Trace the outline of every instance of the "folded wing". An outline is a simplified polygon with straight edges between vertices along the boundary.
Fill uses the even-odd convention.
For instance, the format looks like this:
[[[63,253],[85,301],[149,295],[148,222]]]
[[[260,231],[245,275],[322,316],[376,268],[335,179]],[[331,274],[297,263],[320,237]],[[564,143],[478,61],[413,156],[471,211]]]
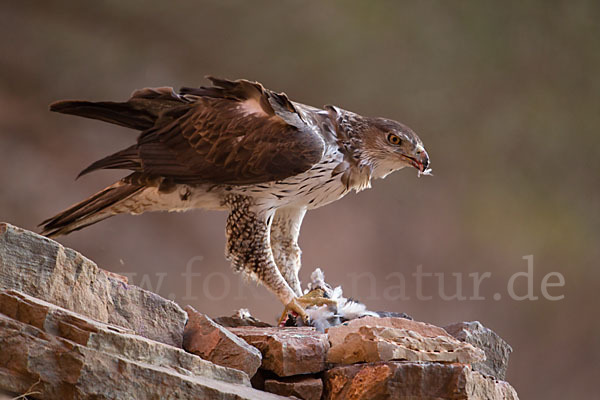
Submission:
[[[128,169],[145,175],[166,177],[177,183],[211,183],[241,185],[280,180],[306,171],[319,161],[323,155],[325,144],[319,130],[303,117],[284,94],[278,94],[262,87],[259,83],[242,80],[233,81],[210,78],[215,86],[195,88],[182,88],[178,94],[168,88],[146,89],[136,92],[128,102],[122,103],[59,102],[51,106],[53,110],[102,120],[144,131],[139,136],[137,144],[94,163],[84,170],[83,174],[99,169]]]

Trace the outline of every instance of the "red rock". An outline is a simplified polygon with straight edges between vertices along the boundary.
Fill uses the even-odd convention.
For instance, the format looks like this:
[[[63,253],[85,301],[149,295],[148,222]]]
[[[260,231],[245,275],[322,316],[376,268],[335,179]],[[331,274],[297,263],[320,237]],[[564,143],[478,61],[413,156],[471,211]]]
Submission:
[[[64,247],[56,241],[5,223],[0,223],[0,288],[18,291],[105,323],[116,325],[132,330],[144,337],[181,348],[183,330],[187,316],[183,310],[175,303],[134,285],[128,285],[124,277],[102,270],[93,262],[74,250]]]
[[[266,379],[264,385],[264,390],[276,394],[287,397],[294,396],[303,400],[317,400],[321,399],[323,388],[323,383],[321,379],[309,376],[293,376],[293,377],[274,379]]]
[[[215,322],[207,316],[197,311],[192,306],[187,306],[185,309],[188,314],[189,318],[184,330],[183,339],[183,348],[187,351],[216,364],[244,371],[251,377],[254,375],[261,364],[262,357],[260,351]]]
[[[110,278],[123,282],[124,284],[128,284],[128,277],[109,271],[108,271],[101,268],[99,269]]]
[[[436,400],[440,399],[455,400],[518,400],[517,394],[508,383],[485,377],[479,373],[472,371],[468,365],[460,364],[401,362],[392,361],[342,366],[336,367],[324,373],[324,399],[330,400],[339,399],[350,400],[387,399],[406,400],[423,399]]]
[[[16,291],[0,291],[0,392],[15,398],[30,390],[38,392],[32,396],[38,399],[149,399],[172,398],[225,399],[282,399],[276,395],[258,391],[250,387],[248,376],[241,371],[216,365],[177,348],[136,335],[130,330],[102,323]]]
[[[493,331],[485,327],[477,321],[472,322],[462,322],[443,327],[447,332],[459,340],[469,343],[483,350],[486,356],[486,360],[482,362],[473,363],[473,369],[484,374],[492,376],[498,379],[504,379],[508,365],[509,357],[512,350],[511,346]]]
[[[262,368],[273,372],[280,377],[321,372],[326,369],[325,358],[330,345],[326,334],[317,332],[314,328],[306,327],[267,328],[255,327],[239,327],[237,328],[229,328],[230,331],[243,339],[249,344],[259,349],[262,354]]]
[[[203,359],[180,348],[187,316],[179,306],[152,293],[127,284],[125,280],[104,271],[78,253],[51,240],[0,222],[0,393],[16,398],[31,390],[38,399],[74,398],[149,399],[167,398],[232,399],[282,399],[279,395],[253,389],[250,385],[295,398],[318,399],[322,390],[324,399],[457,399],[516,400],[517,395],[509,384],[489,378],[475,370],[478,353],[468,342],[495,356],[497,350],[510,349],[477,323],[448,327],[464,343],[458,342],[440,327],[399,318],[361,318],[329,330],[329,337],[310,328],[276,328],[242,327],[226,329],[205,316],[190,311],[186,346],[221,365]],[[263,325],[243,312],[223,322],[234,325]],[[325,372],[327,355],[342,362],[389,360],[364,364],[340,365]],[[502,358],[494,358],[489,367],[503,366],[502,374],[506,365]],[[261,367],[250,382],[248,375],[255,371],[260,361],[259,351],[263,357]],[[397,358],[419,361],[391,361]]]
[[[469,344],[458,340],[451,336],[443,329],[429,324],[398,318],[386,318],[364,317],[328,329],[328,336],[331,343],[331,347],[327,355],[327,362],[335,364],[351,364],[359,362],[370,362],[395,360],[452,362],[469,363],[480,362],[486,359],[483,351]]]
[[[405,318],[387,317],[381,318],[368,316],[361,318],[352,320],[331,328],[327,332],[331,344],[335,345],[343,342],[345,336],[349,333],[358,331],[363,326],[371,326],[386,327],[409,330],[413,331],[424,337],[436,337],[441,336],[452,337],[444,329],[427,323],[410,320]]]

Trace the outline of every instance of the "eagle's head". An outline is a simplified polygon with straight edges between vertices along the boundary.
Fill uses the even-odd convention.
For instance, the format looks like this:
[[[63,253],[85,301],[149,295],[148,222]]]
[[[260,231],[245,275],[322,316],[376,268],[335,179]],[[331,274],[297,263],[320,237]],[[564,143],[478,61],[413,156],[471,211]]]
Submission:
[[[362,135],[363,145],[363,155],[372,169],[372,175],[376,178],[383,178],[392,172],[403,168],[407,166],[411,166],[417,169],[419,175],[423,174],[427,175],[431,174],[430,162],[428,154],[424,147],[420,138],[407,126],[403,124],[392,120],[381,118],[370,118],[367,131]]]

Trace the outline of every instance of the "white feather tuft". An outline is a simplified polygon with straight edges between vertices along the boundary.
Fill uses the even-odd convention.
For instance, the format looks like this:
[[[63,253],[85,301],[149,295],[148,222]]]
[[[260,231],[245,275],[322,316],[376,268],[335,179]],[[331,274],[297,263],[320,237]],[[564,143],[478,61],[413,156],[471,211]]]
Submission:
[[[343,297],[343,291],[340,285],[334,288],[325,282],[324,273],[319,267],[311,275],[311,280],[305,293],[318,289],[323,290],[324,296],[336,302],[336,304],[308,307],[306,311],[310,319],[312,325],[318,330],[322,332],[332,326],[338,325],[346,321],[366,316],[378,316],[378,314],[367,310],[366,306],[359,302]],[[302,324],[301,319],[297,319],[297,324]]]

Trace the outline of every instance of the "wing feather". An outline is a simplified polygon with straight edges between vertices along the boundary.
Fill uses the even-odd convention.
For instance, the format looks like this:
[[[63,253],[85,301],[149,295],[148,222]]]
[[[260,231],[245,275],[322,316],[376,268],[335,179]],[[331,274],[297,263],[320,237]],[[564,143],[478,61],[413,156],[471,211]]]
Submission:
[[[196,88],[182,88],[177,98],[185,98],[188,104],[179,103],[158,113],[154,125],[141,134],[136,145],[96,162],[86,169],[85,173],[101,168],[126,168],[149,175],[169,178],[178,183],[215,183],[241,185],[280,180],[306,171],[319,161],[323,155],[325,144],[320,132],[298,112],[285,94],[278,94],[266,89],[258,83],[242,80],[232,81],[210,78],[215,86]],[[148,94],[154,92],[145,88]]]

